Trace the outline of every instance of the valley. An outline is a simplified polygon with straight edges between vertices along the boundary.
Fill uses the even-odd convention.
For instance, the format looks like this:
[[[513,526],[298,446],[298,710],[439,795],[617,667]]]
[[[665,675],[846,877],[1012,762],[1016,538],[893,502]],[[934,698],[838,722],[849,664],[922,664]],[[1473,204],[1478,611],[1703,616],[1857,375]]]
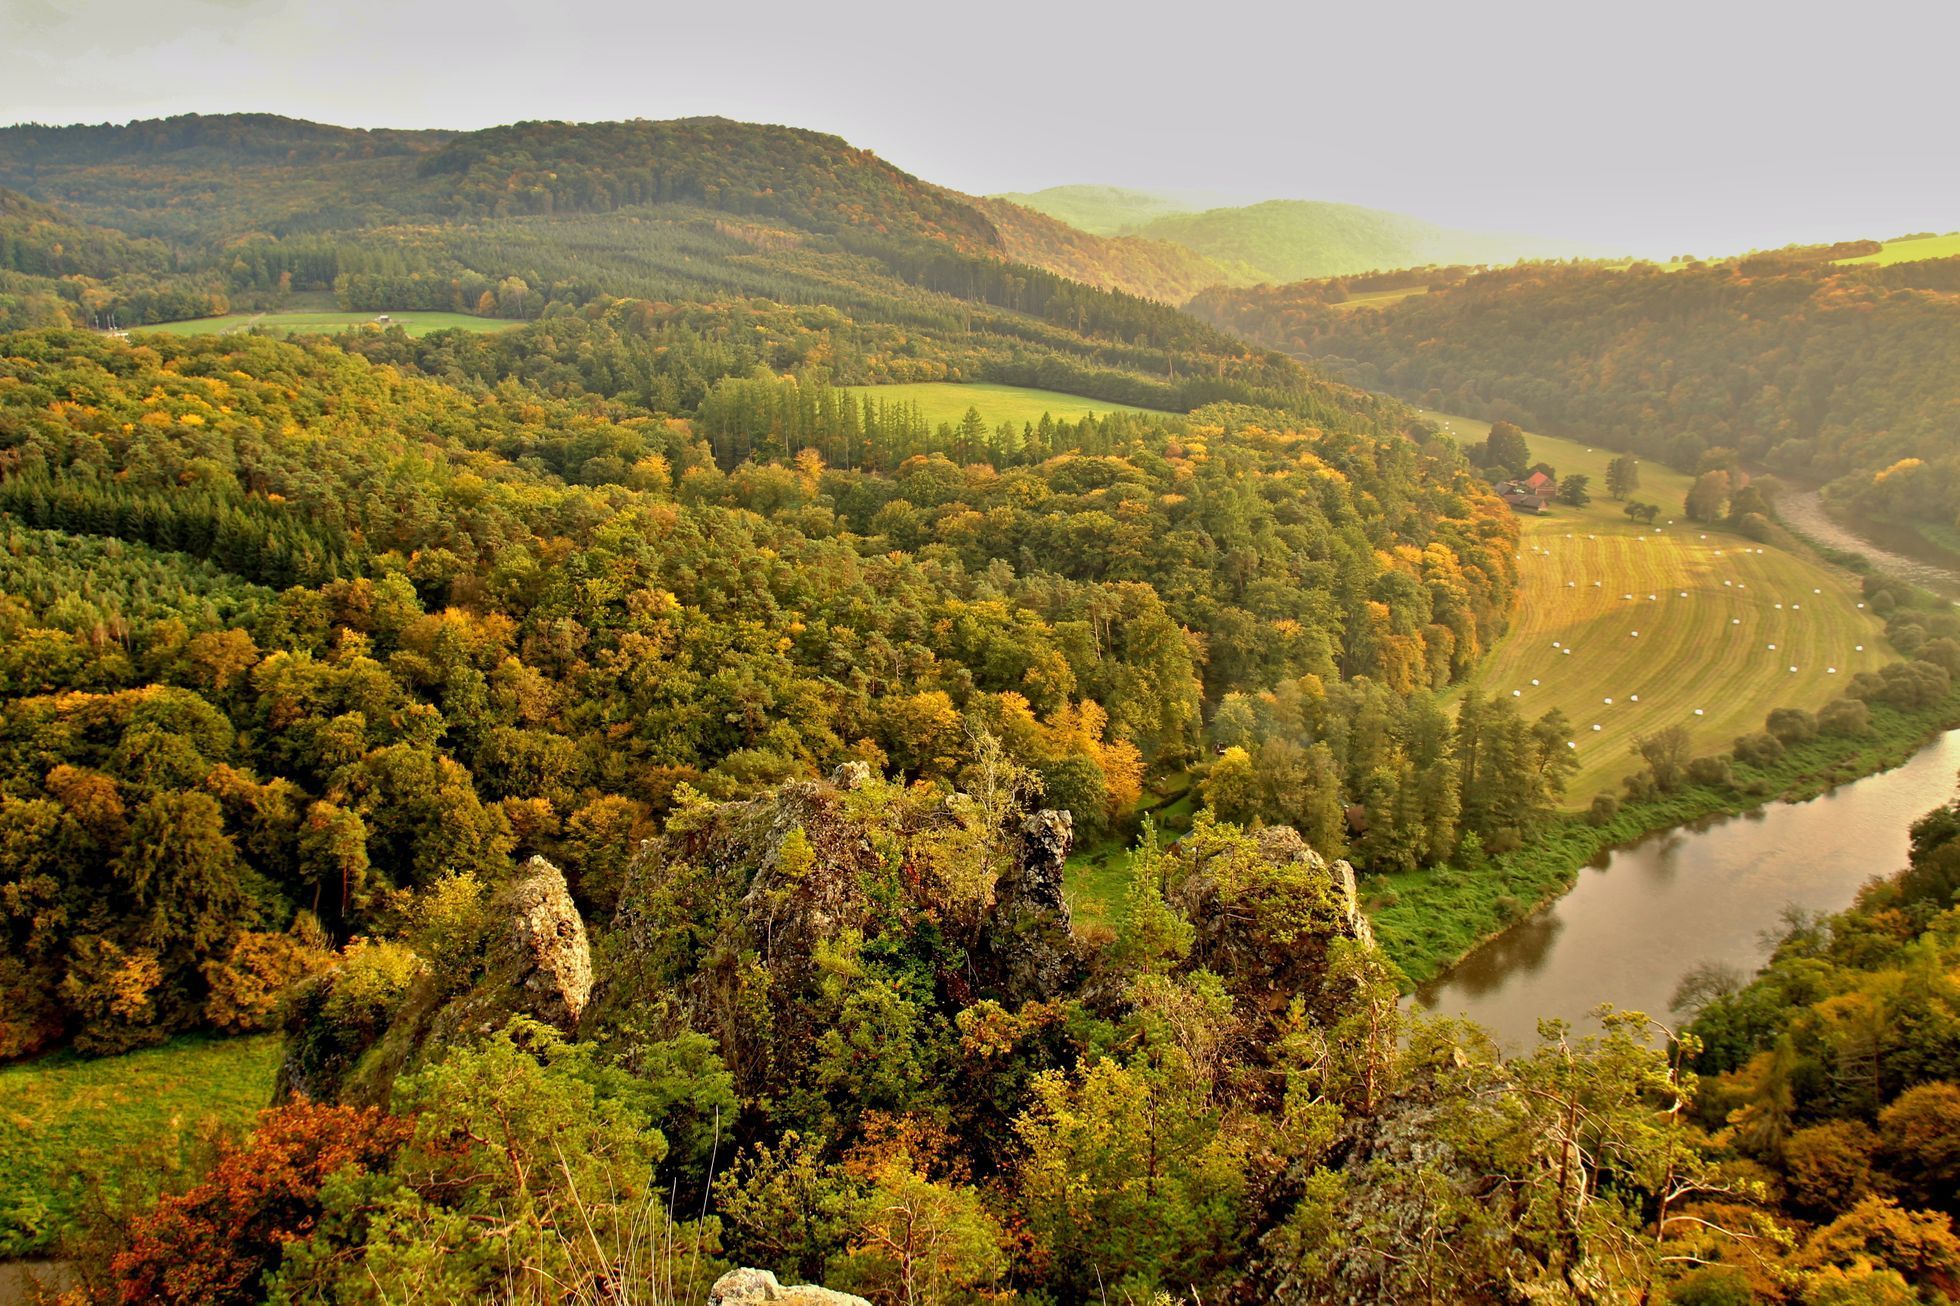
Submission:
[[[1545,515],[1521,517],[1520,606],[1516,623],[1483,661],[1469,686],[1486,695],[1514,697],[1530,716],[1555,706],[1571,721],[1581,767],[1567,787],[1567,806],[1583,809],[1596,794],[1621,795],[1621,782],[1644,767],[1632,744],[1673,725],[1688,728],[1695,754],[1721,752],[1737,736],[1759,731],[1768,712],[1787,706],[1819,710],[1860,672],[1873,671],[1891,659],[1882,622],[1866,607],[1855,576],[1827,565],[1788,536],[1758,542],[1726,528],[1684,521],[1679,508],[1693,480],[1652,461],[1641,464],[1641,485],[1629,497],[1664,505],[1656,525],[1635,524],[1605,492],[1608,451],[1527,432],[1533,459],[1590,479],[1591,502],[1581,508],[1553,503]],[[1489,425],[1468,418],[1424,414],[1467,440],[1484,438]]]
[[[1813,548],[1777,523],[1768,468],[1824,486],[1814,507],[1952,532],[1960,260],[1921,240],[1852,242],[1666,265],[1553,261],[1561,246],[1305,200],[1241,204],[1083,186],[980,200],[945,182],[1013,184],[970,150],[919,176],[838,135],[718,117],[540,118],[478,129],[358,129],[252,113],[0,129],[0,1257],[56,1259],[81,1303],[824,1300],[863,1306],[1652,1302],[1656,1306],[1933,1306],[1960,1278],[1950,1145],[1960,1126],[1959,614],[1892,565]],[[1666,1015],[1685,974],[1681,1040],[1587,1012],[1604,1001]]]

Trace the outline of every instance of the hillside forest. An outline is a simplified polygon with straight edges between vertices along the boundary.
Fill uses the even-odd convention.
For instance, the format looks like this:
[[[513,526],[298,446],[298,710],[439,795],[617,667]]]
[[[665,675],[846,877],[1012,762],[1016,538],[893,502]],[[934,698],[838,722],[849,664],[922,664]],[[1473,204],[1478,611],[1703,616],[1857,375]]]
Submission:
[[[1955,808],[1916,825],[1911,864],[1838,918],[1792,920],[1764,976],[1701,975],[1686,1029],[1621,1012],[1507,1057],[1476,1027],[1410,1015],[1404,977],[1367,914],[1388,875],[1429,880],[1442,900],[1581,816],[1564,811],[1573,726],[1462,688],[1515,618],[1519,523],[1466,450],[1416,413],[1151,299],[1023,262],[984,209],[826,136],[711,120],[372,134],[250,116],[0,134],[0,450],[0,1059],[91,1057],[269,1032],[283,1039],[274,1098],[254,1122],[114,1179],[59,1230],[52,1192],[0,1208],[0,1249],[62,1254],[79,1301],[699,1300],[742,1266],[887,1304],[1015,1302],[1937,1302],[1956,1285]],[[1952,704],[1960,620],[1873,576],[1899,662],[1856,680],[1808,728],[1852,735]],[[361,309],[436,307],[513,318],[508,332],[162,335],[142,322],[326,291]],[[1138,408],[1069,420],[928,422],[875,383],[959,380],[1052,388]],[[1664,801],[1690,783],[1741,796],[1748,777],[1657,741],[1628,801]],[[1086,847],[1128,848],[1106,916],[1077,919],[1068,858]],[[1168,796],[1188,804],[1176,832],[1153,818]]]
[[[1573,435],[1667,463],[1690,474],[1740,465],[1802,484],[1822,484],[1835,509],[1859,520],[1913,524],[1937,550],[1960,543],[1960,459],[1953,436],[1960,427],[1960,260],[1949,258],[1879,266],[1840,263],[1865,251],[1866,243],[1680,265],[1527,264],[1487,272],[1462,268],[1201,294],[1190,307],[1197,315],[1247,337],[1313,359],[1345,379],[1439,408]],[[1355,295],[1393,289],[1422,291],[1343,308]]]

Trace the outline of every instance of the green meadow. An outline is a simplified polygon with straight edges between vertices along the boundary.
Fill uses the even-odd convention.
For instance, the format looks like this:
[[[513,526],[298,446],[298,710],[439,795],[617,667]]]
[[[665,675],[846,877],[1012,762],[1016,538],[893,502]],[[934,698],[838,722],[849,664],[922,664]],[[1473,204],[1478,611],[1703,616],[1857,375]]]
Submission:
[[[242,1130],[269,1101],[283,1045],[277,1035],[238,1038],[182,1037],[164,1045],[97,1060],[66,1052],[0,1068],[0,1259],[45,1252],[76,1217],[83,1176],[100,1175],[109,1183],[129,1159],[143,1157],[141,1169],[152,1179],[175,1167],[208,1132]]]
[[[928,424],[958,423],[970,408],[976,408],[991,427],[1007,420],[1016,424],[1038,422],[1044,413],[1056,419],[1076,420],[1089,415],[1102,415],[1114,411],[1162,412],[1113,403],[1060,392],[995,384],[938,382],[934,383],[901,383],[851,388],[851,392],[894,403],[916,402]]]
[[[366,325],[380,328],[398,326],[415,338],[448,328],[491,333],[509,329],[521,323],[503,319],[493,319],[452,312],[389,312],[385,323],[379,321],[381,313],[305,310],[290,312],[239,313],[146,326],[134,329],[175,335],[222,334],[260,329],[281,334],[331,334]]]
[[[1884,242],[1880,251],[1873,254],[1839,260],[1844,265],[1885,265],[1960,256],[1960,232],[1941,235],[1925,235]]]

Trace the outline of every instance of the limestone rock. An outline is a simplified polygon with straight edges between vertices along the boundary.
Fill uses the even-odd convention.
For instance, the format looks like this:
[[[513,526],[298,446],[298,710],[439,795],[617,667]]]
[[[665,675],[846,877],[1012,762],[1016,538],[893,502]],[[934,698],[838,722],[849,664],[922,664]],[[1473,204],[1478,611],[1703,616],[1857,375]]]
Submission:
[[[1027,816],[1022,823],[1013,867],[1001,880],[983,931],[981,958],[990,980],[1010,1002],[1047,1000],[1070,988],[1081,966],[1064,891],[1063,869],[1072,843],[1072,818],[1067,811],[1043,810]]]
[[[461,992],[444,991],[427,971],[417,978],[382,1030],[346,1030],[335,1027],[327,1012],[336,972],[329,970],[296,995],[289,1006],[287,1050],[275,1089],[279,1101],[298,1094],[314,1100],[385,1106],[397,1076],[432,1059],[445,1048],[495,1033],[519,1013],[572,1033],[587,1007],[593,987],[592,957],[586,930],[560,870],[545,858],[532,856],[498,889],[487,904],[492,923],[480,976]]]
[[[708,1306],[762,1306],[767,1302],[780,1306],[871,1306],[864,1298],[816,1286],[783,1286],[772,1271],[749,1268],[732,1270],[717,1280],[709,1291]]]
[[[873,777],[870,765],[861,761],[853,761],[840,764],[833,771],[830,778],[832,784],[840,790],[853,791],[869,783]]]
[[[560,870],[541,856],[533,855],[519,869],[518,875],[502,896],[511,921],[505,945],[515,982],[524,992],[523,1006],[535,1017],[568,1032],[574,1029],[589,1000],[593,981],[591,953],[585,928]]]

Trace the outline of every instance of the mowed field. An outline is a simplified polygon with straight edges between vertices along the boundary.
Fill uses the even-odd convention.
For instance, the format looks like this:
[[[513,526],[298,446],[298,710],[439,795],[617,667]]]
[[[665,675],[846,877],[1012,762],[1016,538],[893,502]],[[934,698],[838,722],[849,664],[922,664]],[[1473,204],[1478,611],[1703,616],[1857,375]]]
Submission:
[[[1341,302],[1330,306],[1336,310],[1344,311],[1362,307],[1383,308],[1415,296],[1427,294],[1429,289],[1426,285],[1409,288],[1358,292]]]
[[[1605,465],[1614,454],[1568,441],[1528,434],[1532,459],[1590,476],[1594,503],[1521,519],[1520,565],[1521,603],[1513,628],[1489,654],[1472,684],[1487,695],[1508,697],[1531,719],[1556,706],[1567,714],[1582,768],[1568,789],[1568,806],[1583,808],[1596,793],[1621,793],[1621,781],[1642,767],[1631,749],[1636,738],[1678,724],[1690,728],[1697,755],[1725,751],[1738,734],[1759,730],[1768,711],[1785,705],[1817,710],[1840,692],[1851,675],[1891,660],[1883,645],[1882,623],[1861,605],[1856,580],[1805,553],[1688,523],[1679,515],[1689,478],[1643,460],[1637,500],[1662,505],[1658,529],[1631,524],[1619,503],[1604,499]],[[1430,413],[1467,442],[1484,438],[1487,423]]]
[[[1857,265],[1883,265],[1960,256],[1960,232],[1941,235],[1930,235],[1884,242],[1879,253],[1840,260],[1840,264]]]
[[[976,408],[991,427],[1007,420],[1018,424],[1037,422],[1044,413],[1056,419],[1077,420],[1086,415],[1102,415],[1114,411],[1162,412],[1052,391],[993,384],[947,383],[906,383],[853,387],[851,392],[894,403],[916,402],[928,424],[958,423],[970,408]]]
[[[377,313],[309,310],[283,313],[240,313],[140,327],[133,330],[178,335],[242,332],[255,328],[285,334],[332,334],[363,325],[398,326],[417,338],[435,331],[454,328],[482,332],[502,331],[520,325],[516,321],[486,318],[451,312],[390,312],[387,324],[377,323]]]
[[[70,1185],[86,1173],[114,1166],[118,1158],[141,1153],[149,1170],[172,1164],[205,1128],[243,1129],[269,1101],[283,1046],[277,1035],[222,1039],[186,1037],[161,1046],[96,1060],[65,1052],[0,1069],[0,1258],[38,1250],[73,1219],[76,1194]]]

